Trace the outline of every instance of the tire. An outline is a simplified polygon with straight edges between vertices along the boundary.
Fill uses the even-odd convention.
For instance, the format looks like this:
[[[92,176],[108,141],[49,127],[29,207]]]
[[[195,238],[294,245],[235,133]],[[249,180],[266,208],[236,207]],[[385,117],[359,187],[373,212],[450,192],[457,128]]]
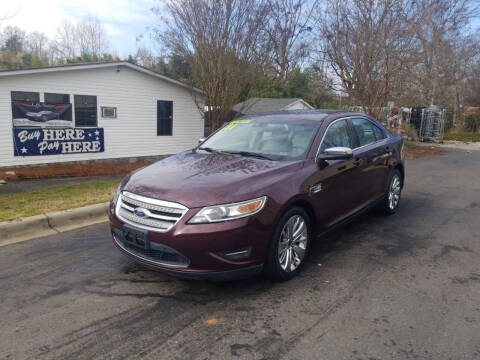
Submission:
[[[399,170],[395,169],[391,173],[386,193],[384,199],[381,204],[380,208],[383,213],[387,215],[392,215],[396,212],[400,203],[401,197],[401,193],[403,186],[402,176]]]
[[[292,207],[284,213],[277,223],[269,246],[266,262],[265,271],[265,276],[276,281],[282,281],[291,279],[299,273],[304,264],[310,249],[312,238],[311,221],[306,211],[300,207]],[[292,232],[301,231],[297,236],[297,241],[294,237],[289,235]]]

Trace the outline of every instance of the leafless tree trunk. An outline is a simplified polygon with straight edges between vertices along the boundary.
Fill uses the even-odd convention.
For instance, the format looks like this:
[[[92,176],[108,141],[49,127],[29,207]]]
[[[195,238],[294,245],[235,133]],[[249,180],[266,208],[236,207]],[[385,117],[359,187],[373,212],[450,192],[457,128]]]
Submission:
[[[36,56],[40,59],[46,61],[50,60],[49,41],[47,36],[43,33],[36,31],[27,35],[26,40],[26,45],[27,51]]]
[[[421,85],[424,102],[432,105],[438,103],[442,95],[440,91],[441,87],[440,83],[444,77],[444,70],[442,67],[442,60],[445,56],[445,48],[454,45],[466,30],[466,27],[474,16],[478,15],[478,5],[474,2],[470,0],[411,0],[412,12],[415,16],[408,17],[409,24],[418,42],[419,64],[417,68],[417,79]]]
[[[447,99],[446,104],[452,104],[453,110],[453,122],[452,127],[456,129],[462,128],[464,124],[464,118],[466,90],[470,74],[475,65],[480,61],[480,45],[478,42],[478,38],[469,36],[470,37],[460,37],[452,44],[449,59],[450,60],[448,69],[449,71],[446,78],[449,83],[444,86],[444,88],[449,89],[449,87],[453,87],[453,91],[446,91],[452,94],[451,99]]]
[[[271,17],[270,24],[267,24],[270,58],[274,65],[278,76],[283,80],[287,80],[288,73],[292,69],[302,60],[308,56],[310,44],[306,36],[312,29],[311,25],[312,13],[318,4],[318,0],[270,0],[270,9]]]
[[[0,11],[0,26],[1,26],[3,21],[13,18],[18,12],[20,10],[20,6],[17,7],[19,8],[15,11],[10,12],[6,12],[5,10]]]
[[[108,50],[108,44],[105,27],[98,18],[90,16],[86,19],[78,23],[76,27],[76,36],[78,43],[79,50],[81,55],[95,56],[99,57]]]
[[[465,104],[469,106],[480,107],[480,61],[477,56],[477,59],[473,59],[471,67],[467,71],[467,78],[465,82],[464,93],[465,91]]]
[[[404,10],[405,3],[395,0],[353,0],[349,1],[341,0],[334,0],[318,17],[320,30],[324,43],[324,50],[335,74],[340,80],[343,88],[349,96],[361,104],[365,112],[377,117],[382,107],[408,67],[411,61],[411,50],[413,46],[413,41],[401,15]]]
[[[73,23],[67,20],[64,20],[59,27],[57,27],[55,39],[53,45],[57,54],[58,58],[63,60],[73,58],[78,55],[76,47],[77,41],[75,26]]]
[[[104,53],[108,51],[108,43],[106,31],[104,25],[100,22],[98,18],[90,17],[75,24],[66,20],[57,28],[56,37],[52,46],[55,50],[57,58],[64,61],[78,56],[99,57]]]
[[[205,109],[199,101],[199,109],[202,113],[207,108],[207,116],[213,131],[221,126],[228,118],[233,107],[238,100],[241,93],[248,94],[250,81],[253,75],[251,67],[257,60],[261,53],[261,44],[264,37],[264,28],[267,15],[268,4],[262,0],[179,0],[168,2],[164,9],[156,9],[155,12],[166,25],[166,29],[158,28],[156,33],[160,42],[173,52],[185,56],[192,70],[193,84],[205,92]],[[162,10],[166,10],[167,16],[161,16]]]

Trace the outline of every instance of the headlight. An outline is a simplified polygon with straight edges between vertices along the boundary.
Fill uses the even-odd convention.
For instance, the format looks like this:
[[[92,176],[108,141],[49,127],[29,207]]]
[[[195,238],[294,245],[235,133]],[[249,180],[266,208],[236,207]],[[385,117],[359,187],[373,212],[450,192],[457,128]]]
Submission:
[[[123,182],[122,180],[118,186],[115,194],[113,198],[113,202],[116,203],[120,194],[122,188]]]
[[[232,220],[252,215],[260,211],[263,207],[266,201],[266,196],[263,197],[241,202],[221,205],[210,206],[202,208],[198,213],[191,218],[188,222],[193,224],[218,222]]]

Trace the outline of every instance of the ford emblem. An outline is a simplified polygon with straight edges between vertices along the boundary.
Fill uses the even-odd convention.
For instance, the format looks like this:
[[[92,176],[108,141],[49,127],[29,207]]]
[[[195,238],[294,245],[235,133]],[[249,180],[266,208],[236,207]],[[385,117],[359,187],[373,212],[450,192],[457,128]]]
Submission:
[[[135,208],[133,212],[134,212],[135,215],[142,218],[147,217],[150,215],[150,212],[146,209],[138,207],[139,208]]]

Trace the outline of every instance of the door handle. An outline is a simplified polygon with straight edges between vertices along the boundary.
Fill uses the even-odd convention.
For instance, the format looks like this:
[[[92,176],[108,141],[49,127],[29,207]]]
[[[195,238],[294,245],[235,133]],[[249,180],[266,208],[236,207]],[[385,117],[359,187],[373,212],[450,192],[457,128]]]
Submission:
[[[387,157],[392,155],[393,152],[391,147],[388,146],[384,148],[384,155],[388,156]]]
[[[357,167],[361,165],[363,161],[361,158],[355,158],[353,162],[354,166],[358,166]]]

